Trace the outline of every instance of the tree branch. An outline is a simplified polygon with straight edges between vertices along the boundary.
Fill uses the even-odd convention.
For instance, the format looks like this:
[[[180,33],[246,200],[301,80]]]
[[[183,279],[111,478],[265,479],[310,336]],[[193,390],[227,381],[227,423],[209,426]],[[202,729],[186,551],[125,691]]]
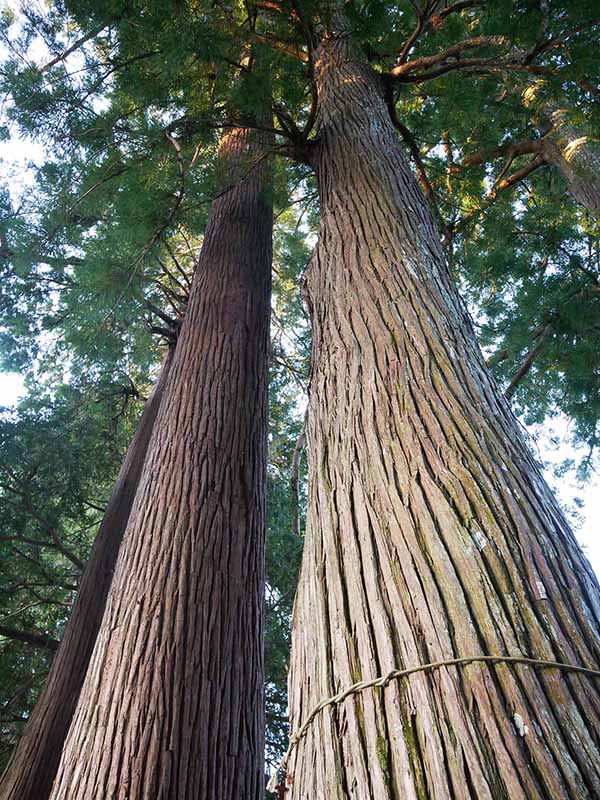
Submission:
[[[38,71],[42,73],[50,69],[61,61],[63,61],[70,55],[104,30],[107,25],[103,25],[96,28],[81,37],[64,51],[53,59],[42,66],[38,67]]]
[[[283,40],[268,34],[261,34],[254,32],[245,33],[251,40],[268,46],[280,52],[282,52],[304,63],[308,63],[309,57],[296,42]]]
[[[478,6],[483,6],[484,4],[483,0],[460,0],[441,10],[438,15],[440,19],[444,19],[452,13],[459,13],[466,9]]]
[[[416,26],[403,45],[398,57],[398,63],[402,64],[406,59],[411,49],[414,45],[423,31],[425,23],[424,14],[419,11],[418,7],[415,7],[415,11],[417,15],[417,22]]]
[[[454,166],[454,170],[457,171],[462,168],[482,164],[503,156],[508,156],[514,158],[521,155],[536,153],[541,153],[543,150],[543,139],[535,139],[516,142],[509,142],[499,146],[490,150],[481,150],[467,156],[460,162]]]
[[[171,317],[149,300],[147,298],[144,302],[146,307],[154,314],[160,318],[170,329],[174,330],[178,328],[180,324],[180,320]]]
[[[518,61],[505,61],[488,58],[473,58],[471,59],[460,59],[455,62],[443,65],[438,68],[425,73],[392,75],[388,73],[391,77],[401,82],[410,83],[422,83],[453,71],[462,70],[472,70],[484,74],[491,74],[516,71],[546,77],[555,78],[575,84],[584,91],[591,94],[600,100],[600,92],[584,79],[572,77],[564,74],[562,70],[557,70],[550,67],[528,64]]]
[[[32,498],[25,487],[16,488],[6,484],[5,488],[22,499],[25,509],[30,516],[38,522],[44,532],[49,535],[55,548],[81,571],[83,571],[85,564],[75,553],[66,546],[52,525],[35,510]],[[13,480],[18,481],[14,474],[10,473]],[[5,473],[8,470],[4,469]]]
[[[48,523],[44,518],[35,511],[33,504],[29,495],[25,493],[22,495],[26,509],[31,516],[39,523],[42,528],[51,538],[54,543],[56,549],[72,563],[82,572],[85,567],[85,562],[79,558],[76,554],[65,545],[53,526]]]
[[[0,625],[0,637],[22,642],[54,652],[58,649],[60,642],[46,634],[39,632],[32,632],[19,630],[6,626]]]
[[[506,37],[502,36],[481,36],[459,42],[442,52],[434,55],[421,57],[405,63],[400,62],[389,71],[390,76],[397,78],[419,69],[427,69],[437,64],[445,62],[448,58],[457,58],[464,50],[473,49],[485,46],[498,46],[510,44]]]
[[[487,201],[494,200],[499,192],[512,186],[546,163],[544,159],[538,155],[526,165],[513,173],[508,178],[502,178],[506,170],[502,170],[501,174],[488,194]],[[512,158],[510,158],[507,167],[512,163]]]
[[[484,211],[496,198],[500,192],[511,187],[525,178],[539,168],[546,165],[546,161],[539,155],[538,155],[526,165],[500,181],[500,176],[499,176],[479,207],[461,217],[455,224],[455,229],[463,226],[476,216]],[[504,175],[512,160],[511,158],[501,171],[501,175]]]
[[[427,175],[425,167],[421,157],[419,147],[410,130],[398,119],[394,108],[391,108],[392,121],[397,130],[399,131],[410,152],[417,171],[417,176],[423,192],[431,207],[442,232],[445,237],[449,238],[450,232],[440,212],[435,193]]]
[[[538,356],[539,356],[546,344],[548,338],[553,329],[553,324],[548,322],[545,326],[540,335],[536,344],[530,349],[522,363],[513,375],[503,396],[508,400],[512,398],[522,380],[526,377]]]
[[[191,281],[190,277],[183,268],[180,263],[173,249],[167,240],[165,240],[165,247],[175,265],[183,280],[186,286],[187,287],[183,287],[179,281],[175,281],[181,286],[181,288],[185,291],[191,288]],[[173,274],[169,272],[170,277]]]
[[[8,614],[0,619],[0,624],[3,624],[7,621],[30,609],[44,603],[40,600],[28,604]],[[45,584],[23,584],[23,586],[29,587],[34,585],[39,586],[45,586]]]

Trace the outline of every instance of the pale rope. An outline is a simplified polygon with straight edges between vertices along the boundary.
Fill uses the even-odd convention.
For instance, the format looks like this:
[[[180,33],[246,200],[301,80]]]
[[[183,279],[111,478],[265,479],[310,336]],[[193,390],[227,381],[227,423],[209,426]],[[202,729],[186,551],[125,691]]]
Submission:
[[[327,707],[341,703],[351,695],[373,687],[385,688],[391,680],[402,678],[421,672],[437,670],[442,667],[455,666],[476,662],[520,664],[543,668],[555,668],[565,671],[578,673],[594,677],[600,678],[600,670],[559,662],[543,660],[517,656],[502,656],[480,655],[452,659],[425,664],[402,670],[395,669],[383,676],[359,682],[319,703],[312,711],[300,727],[297,733],[290,737],[290,744],[285,754],[279,764],[273,771],[267,787],[268,791],[275,793],[281,785],[278,777],[281,770],[285,773],[289,759],[294,749],[305,735],[314,719]]]

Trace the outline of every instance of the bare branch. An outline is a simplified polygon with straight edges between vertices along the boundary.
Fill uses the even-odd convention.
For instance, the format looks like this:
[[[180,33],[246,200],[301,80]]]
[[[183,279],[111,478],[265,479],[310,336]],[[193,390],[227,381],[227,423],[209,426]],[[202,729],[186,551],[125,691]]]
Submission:
[[[536,170],[546,165],[546,161],[539,155],[523,167],[502,180],[498,178],[484,199],[481,205],[457,220],[454,227],[455,229],[463,226],[479,214],[483,212],[496,198],[499,193],[513,186],[527,177]],[[506,163],[501,174],[505,174]]]
[[[18,630],[7,626],[0,625],[0,637],[26,643],[55,652],[59,646],[59,641],[41,632],[35,632]]]
[[[391,69],[389,74],[396,78],[419,69],[427,69],[437,64],[442,63],[451,58],[457,58],[464,50],[479,48],[485,46],[494,46],[509,45],[507,38],[502,36],[481,36],[459,42],[446,50],[440,53],[415,59],[406,63],[401,62]]]
[[[94,29],[77,40],[63,52],[42,66],[38,68],[38,72],[42,73],[50,69],[57,64],[65,60],[70,55],[96,36],[105,29],[106,25],[104,25]]]
[[[480,150],[465,157],[462,161],[455,165],[455,171],[461,168],[485,163],[491,160],[504,156],[511,156],[513,159],[518,156],[526,154],[539,153],[543,151],[543,139],[535,139],[516,142],[509,142],[499,146],[490,150]]]
[[[511,399],[515,393],[518,386],[530,371],[533,364],[544,348],[546,344],[547,340],[553,329],[552,323],[548,323],[544,328],[538,339],[537,343],[530,349],[522,363],[513,375],[505,392],[504,395],[507,400]]]

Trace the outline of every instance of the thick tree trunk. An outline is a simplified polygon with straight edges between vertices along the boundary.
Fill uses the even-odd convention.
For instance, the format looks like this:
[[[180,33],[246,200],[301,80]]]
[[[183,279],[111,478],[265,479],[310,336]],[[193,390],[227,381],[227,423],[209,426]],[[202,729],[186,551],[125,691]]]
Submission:
[[[326,35],[314,55],[322,125],[313,156],[321,200],[321,233],[306,281],[313,322],[313,359],[308,423],[309,505],[305,550],[295,608],[289,695],[292,735],[317,703],[358,681],[421,664],[477,654],[527,656],[597,667],[600,650],[600,589],[523,439],[519,427],[486,369],[469,320],[450,277],[430,213],[396,141],[376,74],[361,63],[346,35]],[[598,797],[600,782],[600,686],[592,678],[522,665],[472,663],[419,674],[350,697],[319,714],[292,753],[287,769],[288,799],[441,800],[521,800]]]
[[[44,688],[12,758],[0,782],[0,800],[45,800],[49,795],[60,759],[62,749],[84,679],[101,622],[121,542],[130,514],[155,420],[169,373],[172,356],[169,352],[151,396],[146,403],[134,436],[127,452],[96,537],[71,614]]]
[[[51,796],[55,800],[260,800],[263,789],[263,672],[262,633],[267,415],[267,387],[272,211],[265,189],[266,169],[263,149],[248,130],[237,128],[223,135],[220,153],[229,184],[214,203],[175,352],[170,380],[155,426],[144,471],[121,549],[106,612]]]

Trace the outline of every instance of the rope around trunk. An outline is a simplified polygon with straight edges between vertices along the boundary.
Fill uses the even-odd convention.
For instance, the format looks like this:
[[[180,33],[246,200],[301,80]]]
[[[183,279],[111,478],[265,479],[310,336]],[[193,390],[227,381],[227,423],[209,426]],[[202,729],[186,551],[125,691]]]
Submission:
[[[368,680],[358,682],[344,690],[322,701],[314,708],[300,727],[297,733],[290,737],[288,749],[278,765],[273,771],[267,787],[268,792],[279,793],[283,797],[282,791],[286,789],[285,785],[287,764],[293,751],[304,737],[315,718],[327,707],[339,704],[352,695],[374,687],[385,688],[390,681],[406,677],[416,673],[434,671],[442,667],[459,666],[475,662],[521,664],[547,669],[554,668],[567,672],[577,673],[600,679],[600,670],[559,662],[516,656],[503,656],[481,655],[464,657],[441,661],[433,662],[402,670],[394,669],[383,676]],[[284,773],[282,783],[279,779],[280,771]]]

